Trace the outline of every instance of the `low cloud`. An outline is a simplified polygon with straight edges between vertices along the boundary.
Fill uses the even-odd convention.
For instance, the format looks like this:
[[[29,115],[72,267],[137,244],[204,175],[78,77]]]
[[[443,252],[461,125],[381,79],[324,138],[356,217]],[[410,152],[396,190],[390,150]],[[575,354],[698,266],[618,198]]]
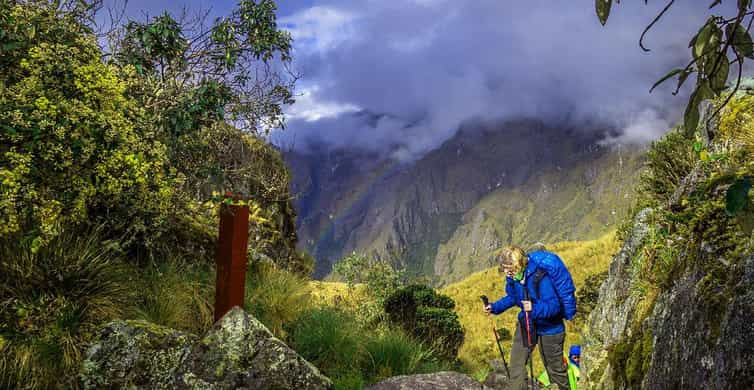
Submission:
[[[288,128],[274,137],[302,148],[313,144],[335,147],[355,147],[387,152],[403,160],[419,157],[455,134],[461,124],[471,119],[490,120],[532,116],[556,125],[577,126],[581,123],[603,123],[605,128],[622,130],[607,142],[646,142],[656,138],[679,119],[687,90],[674,97],[670,83],[649,94],[647,89],[666,72],[688,60],[688,40],[708,16],[705,4],[678,3],[647,37],[650,53],[641,52],[637,43],[642,30],[663,5],[622,2],[615,7],[606,27],[600,26],[591,3],[566,1],[430,0],[403,2],[333,0],[318,2],[317,6],[300,9],[280,19],[282,25],[294,33],[296,66],[302,71],[301,89],[310,94],[300,97],[301,106],[291,108]]]

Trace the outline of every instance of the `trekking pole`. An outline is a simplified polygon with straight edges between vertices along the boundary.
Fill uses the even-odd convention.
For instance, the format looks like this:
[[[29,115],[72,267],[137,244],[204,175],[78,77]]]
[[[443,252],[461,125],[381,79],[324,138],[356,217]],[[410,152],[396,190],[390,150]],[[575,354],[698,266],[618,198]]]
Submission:
[[[526,328],[528,344],[527,345],[529,356],[528,355],[531,386],[532,389],[534,389],[533,362],[533,349],[531,339],[531,331],[529,323],[529,312],[526,310],[524,310],[525,316]],[[530,302],[529,292],[524,281],[523,287],[524,287],[525,300]]]
[[[510,375],[507,363],[505,359],[504,352],[501,346],[500,341],[499,335],[495,326],[494,321],[490,318],[491,323],[493,332],[498,348],[500,354],[503,362],[507,377],[510,379]],[[489,301],[487,295],[483,295],[480,297],[485,307],[489,306]]]

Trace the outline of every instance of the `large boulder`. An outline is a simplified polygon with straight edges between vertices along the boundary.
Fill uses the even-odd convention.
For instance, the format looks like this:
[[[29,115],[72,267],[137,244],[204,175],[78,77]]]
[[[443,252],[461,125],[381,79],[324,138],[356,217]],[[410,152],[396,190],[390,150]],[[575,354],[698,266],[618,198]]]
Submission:
[[[126,387],[140,389],[177,388],[182,389],[331,389],[333,383],[314,367],[272,334],[263,324],[239,308],[234,308],[228,313],[202,338],[142,321],[115,321],[105,326],[87,352],[82,369],[81,380],[83,388],[119,388]]]
[[[480,390],[489,389],[482,384],[467,375],[455,372],[436,372],[438,373],[397,376],[385,380],[368,387],[369,390],[454,390],[475,389]]]

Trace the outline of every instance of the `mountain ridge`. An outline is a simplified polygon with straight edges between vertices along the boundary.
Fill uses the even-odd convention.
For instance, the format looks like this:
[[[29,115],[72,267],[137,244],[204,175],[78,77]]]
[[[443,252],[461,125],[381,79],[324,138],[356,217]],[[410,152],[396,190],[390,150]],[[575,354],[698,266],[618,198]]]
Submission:
[[[461,128],[454,137],[416,161],[403,162],[380,157],[377,153],[339,149],[329,150],[322,148],[304,153],[292,151],[284,154],[293,174],[292,191],[297,194],[298,224],[301,248],[312,253],[317,260],[314,276],[320,279],[328,274],[333,263],[352,251],[361,252],[384,260],[415,275],[427,276],[437,281],[448,282],[437,274],[438,253],[458,233],[458,229],[469,223],[468,213],[493,194],[521,195],[516,189],[531,191],[546,190],[536,198],[541,204],[555,193],[541,186],[543,180],[552,181],[562,175],[572,178],[571,170],[586,172],[590,162],[599,162],[594,166],[613,173],[608,164],[616,163],[617,158],[604,157],[616,154],[629,161],[625,168],[628,175],[620,183],[631,183],[639,167],[638,148],[616,147],[601,145],[603,132],[549,126],[538,120],[522,119],[516,121],[471,125]],[[601,178],[579,177],[578,186],[571,192],[584,200],[579,202],[579,208],[588,208],[590,202],[602,207],[601,202],[592,202],[590,180],[604,186],[608,178],[598,170],[590,175]],[[449,279],[461,277],[486,265],[476,260],[474,265]],[[573,239],[584,238],[574,234],[554,234],[551,239]],[[510,237],[540,241],[547,237],[528,239],[539,233],[525,235],[517,234]],[[610,226],[605,226],[590,237],[595,238]],[[597,219],[611,219],[601,215]]]

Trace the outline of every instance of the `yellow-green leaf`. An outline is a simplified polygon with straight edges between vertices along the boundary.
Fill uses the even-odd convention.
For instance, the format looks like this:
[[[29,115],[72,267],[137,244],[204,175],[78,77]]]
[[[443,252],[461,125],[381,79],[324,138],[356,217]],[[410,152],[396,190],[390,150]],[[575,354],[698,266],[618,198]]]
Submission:
[[[596,0],[595,4],[596,12],[601,24],[604,26],[606,23],[610,13],[612,4],[612,0]]]

